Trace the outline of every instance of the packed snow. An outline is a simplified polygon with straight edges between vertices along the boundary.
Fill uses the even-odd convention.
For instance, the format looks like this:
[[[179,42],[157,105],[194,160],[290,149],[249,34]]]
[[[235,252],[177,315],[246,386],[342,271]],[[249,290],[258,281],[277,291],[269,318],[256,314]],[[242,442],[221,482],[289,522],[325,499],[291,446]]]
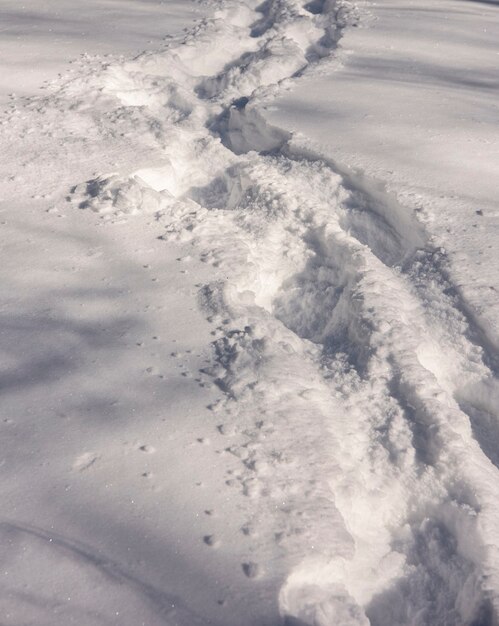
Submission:
[[[276,626],[490,626],[499,623],[499,446],[497,194],[499,7],[492,1],[454,0],[438,5],[428,0],[319,0],[91,1],[85,14],[71,0],[22,8],[7,0],[3,93],[11,93],[1,113],[0,193],[2,322],[2,553],[1,624],[13,625]],[[42,60],[35,76],[28,66],[55,53],[53,38],[41,37],[41,15],[69,40],[54,66]],[[15,51],[12,33],[22,26],[24,48]]]

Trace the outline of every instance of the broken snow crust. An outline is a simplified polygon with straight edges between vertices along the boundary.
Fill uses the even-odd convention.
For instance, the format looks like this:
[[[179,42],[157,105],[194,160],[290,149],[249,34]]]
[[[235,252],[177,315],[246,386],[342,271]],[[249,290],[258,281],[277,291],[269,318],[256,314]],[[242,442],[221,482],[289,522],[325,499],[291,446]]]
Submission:
[[[9,512],[2,521],[9,586],[3,601],[10,622],[69,623],[271,625],[281,622],[302,626],[495,624],[499,604],[498,503],[495,407],[498,392],[492,340],[486,343],[452,274],[453,261],[430,222],[383,184],[351,170],[335,156],[333,138],[325,151],[269,112],[278,99],[316,76],[335,76],[346,62],[342,41],[351,31],[372,28],[372,13],[347,1],[270,0],[266,2],[208,2],[209,16],[159,50],[125,61],[87,60],[75,76],[56,81],[46,95],[12,103],[1,119],[9,158],[3,162],[4,226],[16,254],[4,265],[6,306],[5,411],[5,500]]]

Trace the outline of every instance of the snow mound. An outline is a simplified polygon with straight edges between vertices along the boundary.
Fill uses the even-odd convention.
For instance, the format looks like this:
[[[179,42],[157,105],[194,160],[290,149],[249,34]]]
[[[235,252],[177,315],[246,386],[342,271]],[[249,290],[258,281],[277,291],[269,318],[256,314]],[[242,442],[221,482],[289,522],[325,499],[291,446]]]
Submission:
[[[143,214],[154,214],[163,206],[170,196],[166,193],[157,191],[143,182],[139,176],[120,177],[117,173],[99,176],[75,187],[70,197],[71,201],[76,203],[80,209],[90,209],[104,218]]]
[[[286,626],[332,626],[369,626],[370,622],[360,608],[341,585],[332,585],[328,586],[297,583],[295,588],[292,580],[289,579],[281,593],[280,600],[284,614],[290,616],[285,621]]]

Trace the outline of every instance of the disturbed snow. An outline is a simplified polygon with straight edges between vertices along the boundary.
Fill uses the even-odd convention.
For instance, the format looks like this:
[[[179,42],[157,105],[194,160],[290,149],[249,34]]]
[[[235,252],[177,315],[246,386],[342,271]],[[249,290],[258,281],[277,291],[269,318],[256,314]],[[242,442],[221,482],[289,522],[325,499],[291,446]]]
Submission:
[[[446,255],[417,216],[382,189],[315,154],[305,138],[268,123],[261,111],[310,71],[333,71],[340,60],[334,55],[344,29],[368,25],[368,17],[348,1],[268,0],[210,2],[213,14],[160,52],[146,53],[131,61],[84,66],[76,79],[57,81],[51,93],[10,111],[6,133],[30,133],[35,119],[40,133],[92,145],[109,138],[116,164],[73,183],[65,211],[90,226],[136,235],[140,246],[153,245],[155,261],[172,249],[187,268],[201,260],[195,298],[212,332],[198,332],[196,349],[206,357],[196,380],[212,394],[196,440],[204,449],[204,482],[215,500],[221,484],[233,506],[201,539],[204,546],[183,548],[193,562],[201,548],[224,554],[223,563],[208,555],[205,568],[225,590],[215,601],[202,598],[200,581],[183,565],[179,601],[127,571],[127,565],[97,555],[77,540],[11,521],[8,530],[51,542],[106,576],[129,586],[141,600],[130,604],[138,617],[108,623],[225,624],[276,624],[277,614],[296,626],[494,624],[499,610],[499,488],[496,453],[498,384],[493,369],[494,358],[465,314],[466,307],[449,278]],[[102,455],[86,451],[75,460],[75,470],[92,474]],[[190,464],[172,463],[175,488],[182,489]],[[153,455],[157,447],[139,440],[135,449]]]

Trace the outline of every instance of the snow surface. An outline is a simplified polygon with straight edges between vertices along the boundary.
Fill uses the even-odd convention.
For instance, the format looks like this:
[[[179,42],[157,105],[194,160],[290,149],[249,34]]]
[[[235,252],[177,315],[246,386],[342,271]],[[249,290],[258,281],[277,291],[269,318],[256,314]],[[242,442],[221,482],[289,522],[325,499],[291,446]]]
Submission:
[[[146,49],[157,49],[167,37],[191,26],[193,21],[203,13],[201,3],[196,0],[85,0],[84,4],[70,0],[2,0],[0,7],[0,57],[1,61],[0,86],[0,103],[5,102],[9,93],[28,95],[39,92],[44,83],[55,79],[59,74],[73,71],[67,64],[76,62],[82,56],[104,55],[109,57],[136,54]]]
[[[66,624],[298,626],[494,625],[499,616],[499,444],[495,283],[478,292],[479,252],[490,283],[495,274],[494,182],[468,173],[464,136],[480,172],[493,172],[498,159],[493,67],[499,15],[493,3],[447,1],[445,15],[429,0],[366,2],[282,0],[211,0],[201,7],[206,16],[158,49],[127,59],[87,56],[47,86],[44,94],[10,99],[1,116],[0,192],[2,323],[2,579],[0,613],[3,624]],[[194,13],[178,14],[179,2],[166,7],[183,25]]]
[[[340,168],[349,168],[352,176],[368,178],[385,187],[404,207],[417,213],[419,220],[425,224],[436,245],[440,244],[452,258],[450,264],[454,284],[463,297],[467,312],[485,335],[481,340],[499,347],[499,316],[497,292],[499,288],[499,258],[495,250],[499,235],[497,213],[499,153],[499,106],[498,102],[499,26],[497,2],[451,1],[442,5],[429,1],[405,2],[387,0],[374,4],[358,3],[362,16],[360,27],[346,32],[336,56],[342,63],[337,70],[306,78],[278,101],[276,110],[268,118],[307,136],[317,151],[335,160]]]

